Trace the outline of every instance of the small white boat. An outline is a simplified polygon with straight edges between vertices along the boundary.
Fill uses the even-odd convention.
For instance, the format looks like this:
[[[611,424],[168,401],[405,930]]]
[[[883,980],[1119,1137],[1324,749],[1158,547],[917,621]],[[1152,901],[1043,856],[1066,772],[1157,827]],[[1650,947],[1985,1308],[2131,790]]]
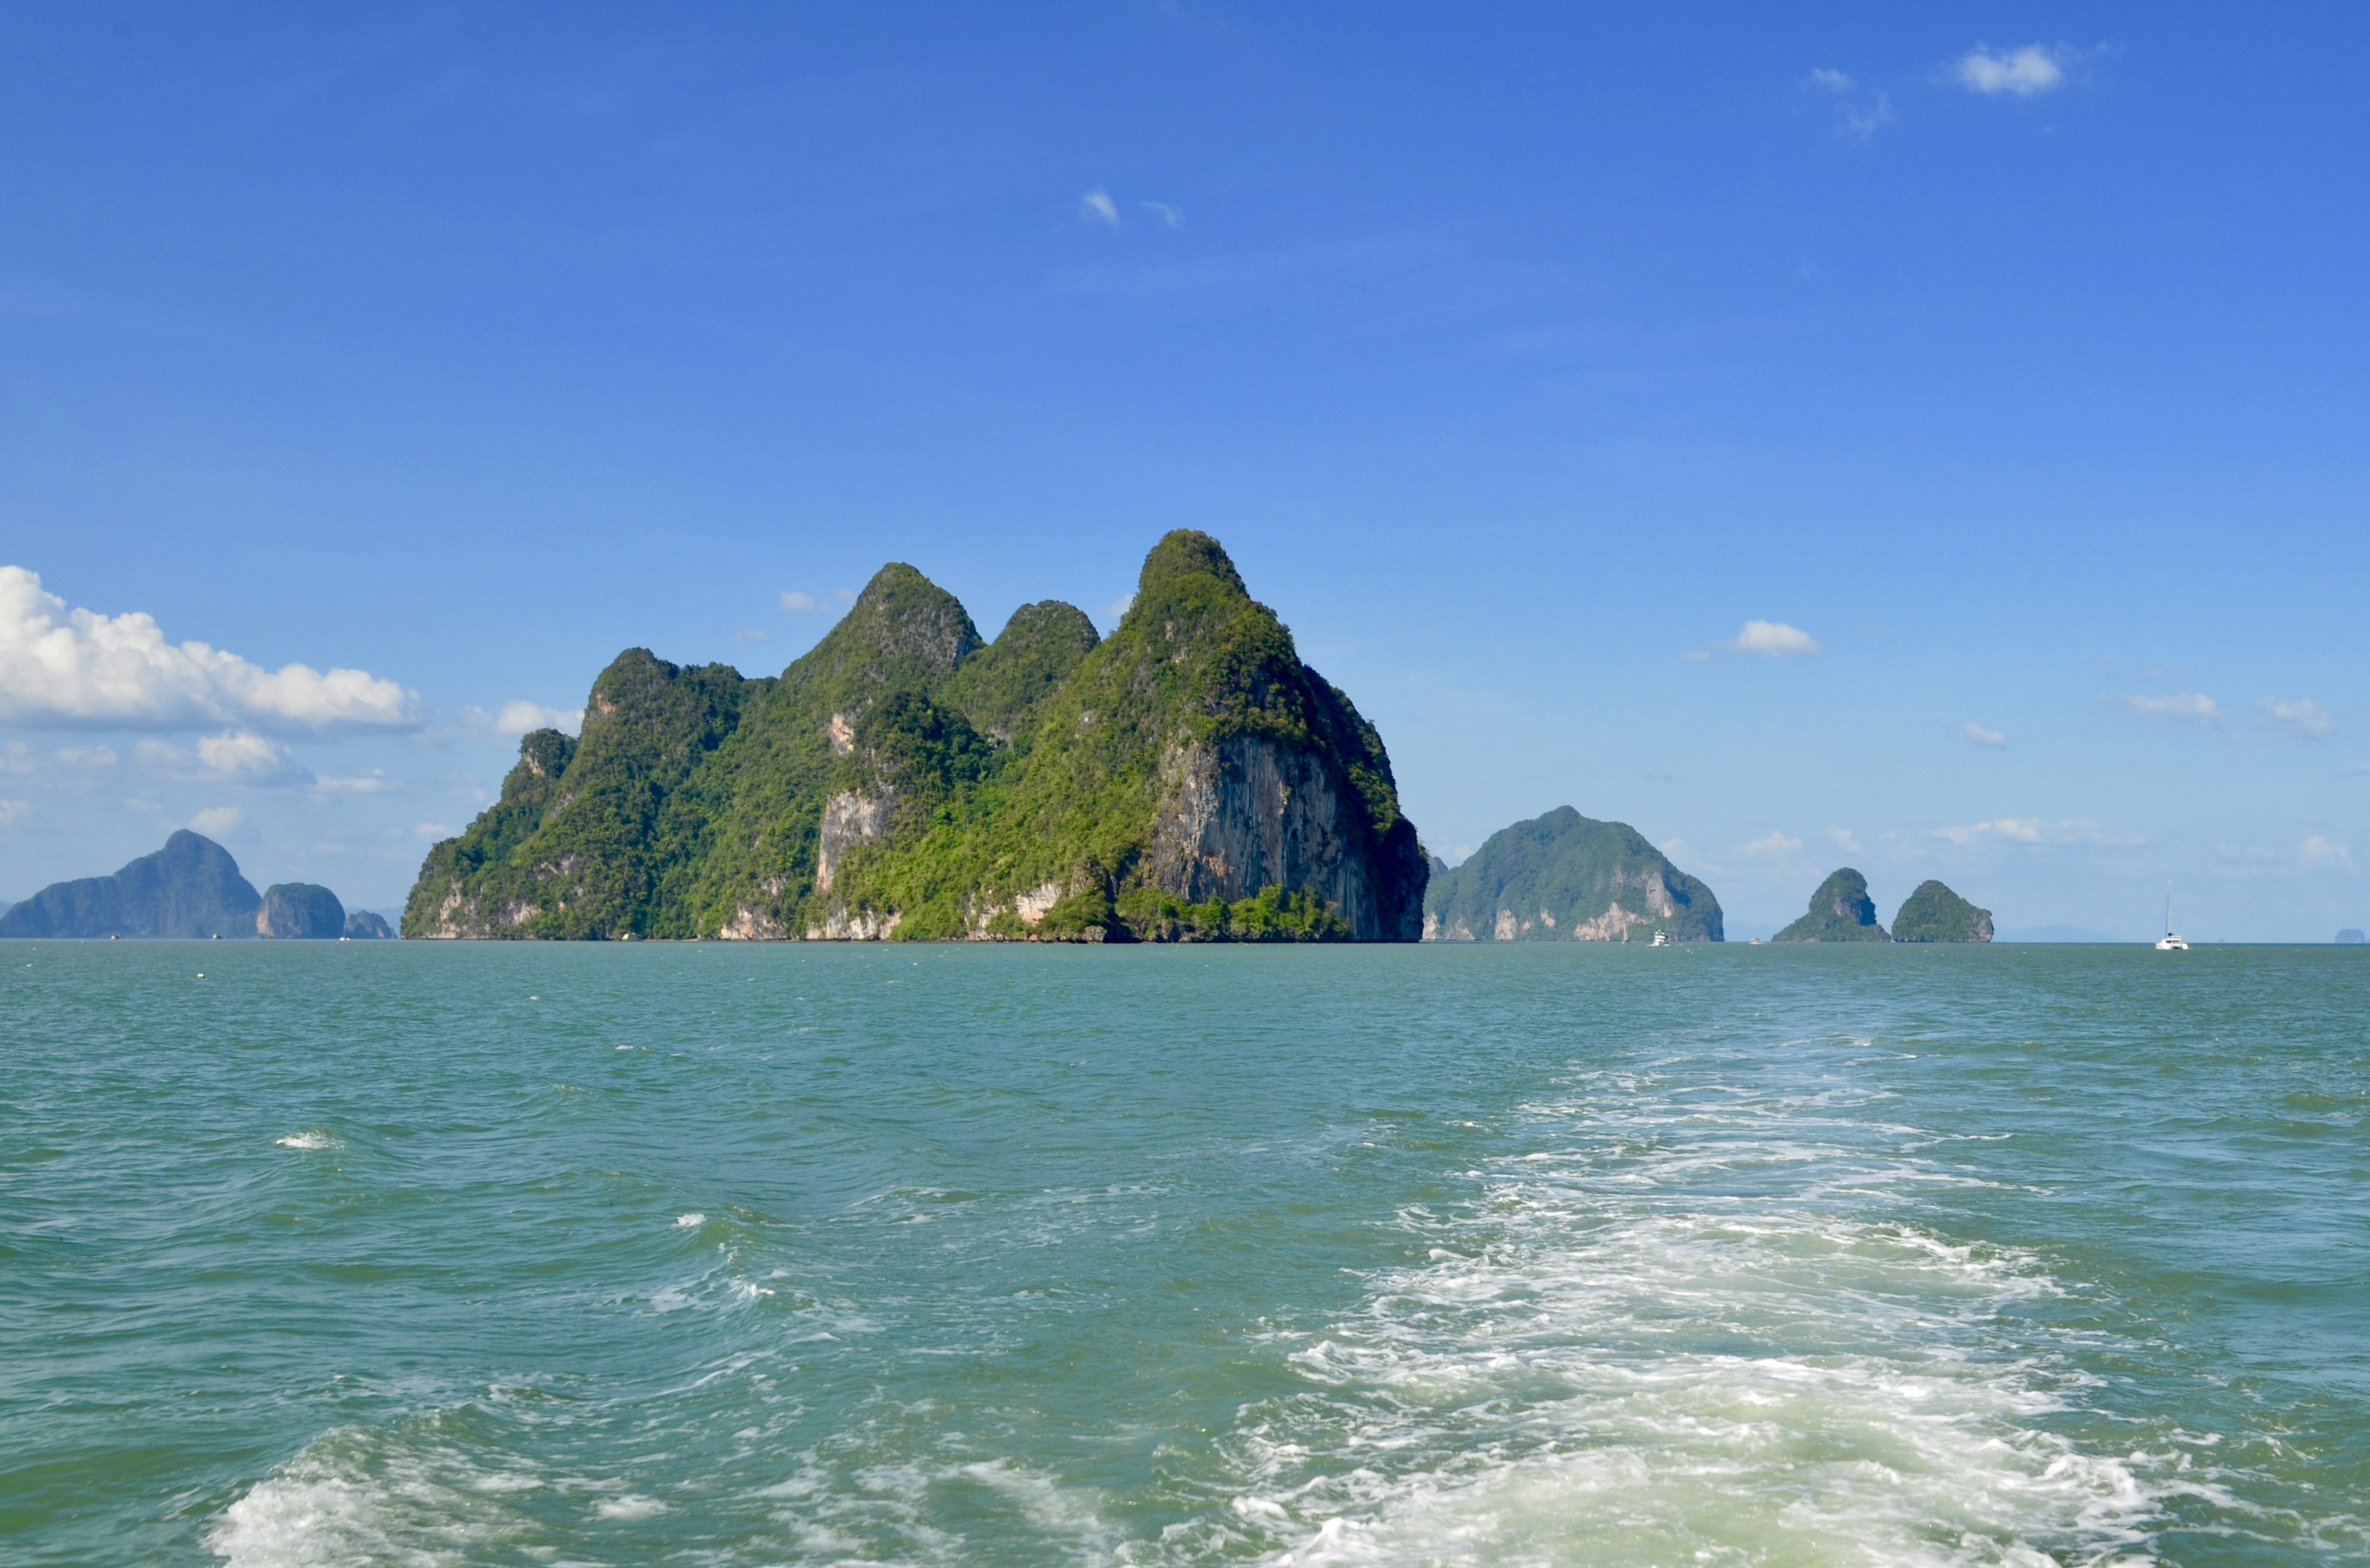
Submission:
[[[1658,928],[1653,934],[1651,945],[1657,947],[1670,945],[1666,932]]]
[[[2154,945],[2157,951],[2188,951],[2191,947],[2184,938],[2171,929],[2170,911],[2171,898],[2168,894],[2165,924],[2165,933]]]

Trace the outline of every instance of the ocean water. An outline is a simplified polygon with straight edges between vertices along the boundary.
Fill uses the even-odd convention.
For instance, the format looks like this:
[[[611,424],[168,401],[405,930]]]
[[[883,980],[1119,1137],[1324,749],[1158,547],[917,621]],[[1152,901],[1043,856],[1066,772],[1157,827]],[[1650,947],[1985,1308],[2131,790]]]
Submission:
[[[1306,950],[17,943],[0,948],[0,1558],[11,1563],[1324,1564],[2295,1564],[2370,1562],[2370,951],[1513,946]]]

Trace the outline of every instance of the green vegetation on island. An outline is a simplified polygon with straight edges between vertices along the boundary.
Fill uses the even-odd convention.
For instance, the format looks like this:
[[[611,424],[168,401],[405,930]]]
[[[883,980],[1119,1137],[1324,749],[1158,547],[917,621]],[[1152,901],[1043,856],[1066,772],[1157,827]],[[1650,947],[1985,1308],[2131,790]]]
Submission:
[[[1659,928],[1673,941],[1723,941],[1723,916],[1717,899],[1704,883],[1680,870],[1628,824],[1591,819],[1564,806],[1497,832],[1454,871],[1436,862],[1425,899],[1424,939],[1441,941],[1616,941],[1645,940]]]
[[[1892,941],[1902,943],[1987,943],[1993,940],[1992,911],[1976,907],[1939,881],[1930,879],[1919,885],[1900,908],[1892,927]]]
[[[1774,943],[1835,942],[1883,942],[1889,940],[1887,932],[1877,922],[1874,904],[1869,896],[1865,877],[1857,870],[1845,866],[1826,878],[1811,898],[1808,912],[1776,934]]]
[[[1053,940],[1414,940],[1427,865],[1399,804],[1382,739],[1343,694],[1299,660],[1290,635],[1209,536],[1181,530],[1162,539],[1147,557],[1131,609],[1106,640],[1075,607],[1051,601],[1023,607],[989,645],[959,602],[908,565],[883,567],[836,626],[778,677],[746,679],[727,666],[677,667],[638,648],[621,655],[593,682],[581,739],[545,730],[527,736],[498,801],[459,837],[433,847],[405,908],[404,935],[541,938],[992,938]]]

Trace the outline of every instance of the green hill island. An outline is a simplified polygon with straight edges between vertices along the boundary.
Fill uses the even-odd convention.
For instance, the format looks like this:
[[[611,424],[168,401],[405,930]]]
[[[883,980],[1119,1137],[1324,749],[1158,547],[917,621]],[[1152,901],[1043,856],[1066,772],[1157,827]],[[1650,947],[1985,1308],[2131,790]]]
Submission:
[[[1939,881],[1930,879],[1921,884],[1902,905],[1892,926],[1892,940],[1900,943],[1990,943],[1994,937],[1992,911],[1975,906]]]
[[[1879,924],[1863,874],[1847,866],[1831,874],[1812,895],[1807,913],[1778,932],[1772,940],[1777,943],[1832,942],[1886,942],[1890,934]]]
[[[1107,640],[1077,608],[1050,601],[1018,610],[993,644],[983,642],[963,605],[908,565],[884,566],[830,634],[777,677],[746,679],[728,666],[677,667],[638,648],[622,653],[592,683],[580,739],[548,729],[527,734],[496,805],[429,853],[401,920],[405,937],[1415,941],[1429,865],[1399,802],[1382,738],[1340,692],[1299,660],[1289,631],[1248,589],[1214,538],[1179,530],[1151,550],[1131,607]]]
[[[1425,898],[1423,937],[1432,941],[1626,941],[1662,930],[1670,941],[1723,941],[1723,916],[1718,901],[1705,883],[1679,870],[1637,830],[1624,823],[1594,820],[1566,806],[1496,833],[1454,871],[1437,863]]]

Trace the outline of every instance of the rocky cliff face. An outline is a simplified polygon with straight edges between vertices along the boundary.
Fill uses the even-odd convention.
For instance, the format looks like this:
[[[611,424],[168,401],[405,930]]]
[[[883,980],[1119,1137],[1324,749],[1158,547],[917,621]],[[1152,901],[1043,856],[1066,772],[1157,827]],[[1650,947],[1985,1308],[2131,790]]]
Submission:
[[[1660,929],[1674,942],[1722,941],[1725,919],[1709,887],[1679,869],[1629,825],[1591,819],[1566,807],[1501,830],[1455,871],[1436,870],[1426,897],[1421,935],[1432,941],[1644,941]]]
[[[252,937],[261,899],[225,850],[201,835],[185,830],[174,832],[159,851],[132,861],[111,876],[54,884],[8,910],[0,919],[0,937],[101,938],[106,937]]]
[[[1348,831],[1352,819],[1320,757],[1257,738],[1238,736],[1217,743],[1179,743],[1162,760],[1160,801],[1141,864],[1143,880],[1187,904],[1248,900],[1269,886],[1304,890],[1333,907],[1353,941],[1405,941],[1421,933],[1408,927],[1419,906],[1397,893],[1411,880],[1406,868],[1375,864]]]
[[[347,913],[332,890],[317,885],[293,883],[275,885],[266,890],[255,919],[255,935],[277,939],[335,940],[345,933]]]
[[[375,912],[365,910],[354,910],[347,915],[341,935],[350,940],[387,940],[395,938],[396,933],[384,918]]]
[[[838,626],[777,679],[747,681],[721,666],[685,670],[633,649],[596,680],[581,741],[546,732],[528,738],[499,802],[463,836],[432,850],[405,911],[406,935],[716,937],[1413,940],[1427,867],[1398,805],[1382,740],[1342,694],[1298,660],[1288,632],[1248,591],[1215,540],[1182,532],[1167,536],[1147,558],[1134,604],[1108,641],[1075,608],[1051,601],[1025,607],[986,645],[958,601],[905,565],[883,567]]]
[[[1879,924],[1864,876],[1854,868],[1845,867],[1834,872],[1812,895],[1807,913],[1779,932],[1773,940],[1779,943],[1813,942],[1883,942],[1889,940],[1887,932]]]

